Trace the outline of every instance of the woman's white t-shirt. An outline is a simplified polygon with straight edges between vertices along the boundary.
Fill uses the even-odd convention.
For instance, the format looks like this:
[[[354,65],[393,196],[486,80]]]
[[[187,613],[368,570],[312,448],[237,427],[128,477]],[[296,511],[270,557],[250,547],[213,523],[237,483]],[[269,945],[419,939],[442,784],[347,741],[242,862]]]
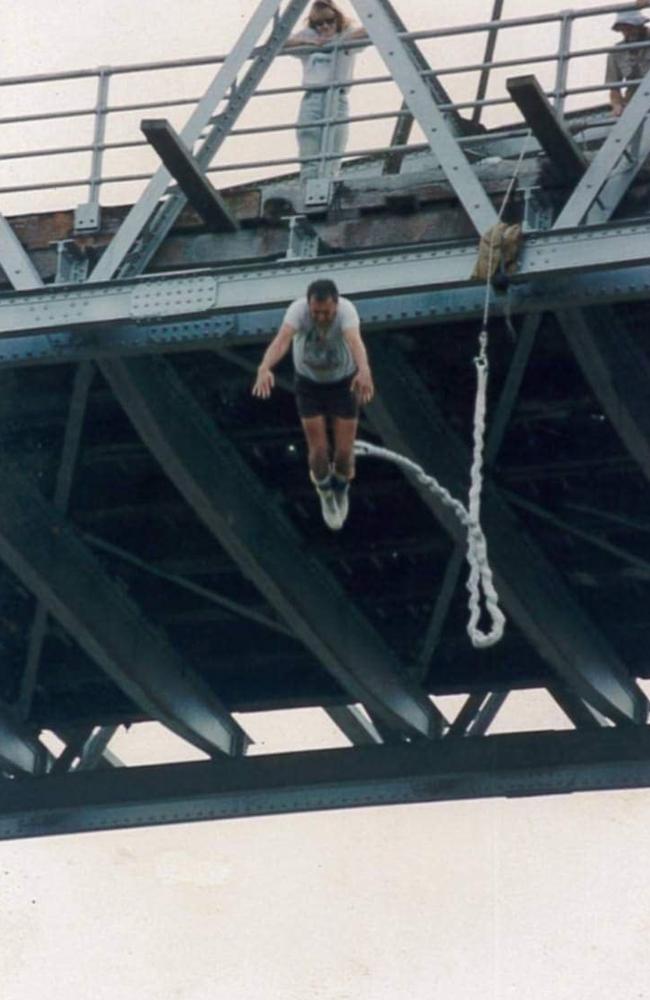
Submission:
[[[294,54],[301,60],[303,69],[303,86],[311,88],[326,88],[334,81],[339,82],[343,85],[353,79],[354,62],[359,50],[355,48],[347,49],[341,47],[346,37],[355,29],[347,28],[341,33],[334,36],[331,47],[323,49],[319,47],[304,53],[292,53],[290,48],[286,50],[289,54]],[[319,38],[318,32],[311,28],[306,28],[293,37],[298,38],[308,43],[312,43]]]

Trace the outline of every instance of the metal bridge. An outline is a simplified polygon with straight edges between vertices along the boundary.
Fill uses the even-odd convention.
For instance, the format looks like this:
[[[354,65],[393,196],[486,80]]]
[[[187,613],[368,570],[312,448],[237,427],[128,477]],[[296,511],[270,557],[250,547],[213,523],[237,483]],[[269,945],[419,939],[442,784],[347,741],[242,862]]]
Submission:
[[[498,0],[489,22],[411,32],[387,0],[350,1],[385,72],[354,81],[354,88],[390,87],[386,108],[351,116],[352,139],[341,174],[333,177],[326,149],[318,158],[318,178],[302,186],[295,172],[291,120],[240,125],[254,100],[295,97],[300,88],[268,85],[265,76],[308,5],[304,0],[263,0],[232,51],[220,58],[1,80],[5,93],[82,77],[98,85],[95,104],[3,117],[0,125],[79,119],[91,123],[91,140],[2,153],[2,198],[82,192],[74,209],[0,217],[0,345],[2,476],[0,487],[0,762],[0,837],[11,838],[121,826],[358,805],[645,786],[650,780],[648,705],[639,681],[650,676],[650,516],[650,365],[646,318],[650,295],[649,78],[642,81],[620,119],[609,115],[602,84],[586,83],[579,67],[588,59],[603,65],[607,46],[579,48],[575,28],[621,5],[507,20]],[[418,462],[458,498],[467,495],[475,382],[473,363],[486,286],[471,279],[480,235],[496,222],[504,194],[516,174],[507,219],[523,224],[524,240],[517,270],[491,297],[490,406],[482,519],[508,627],[499,646],[478,652],[467,639],[463,529],[437,499],[384,463],[361,459],[347,530],[333,537],[319,521],[286,375],[270,404],[251,399],[251,375],[286,306],[316,275],[332,276],[359,307],[378,392],[363,419],[362,435]],[[246,713],[307,706],[322,708],[350,743],[347,748],[249,756]],[[126,767],[109,747],[118,726],[155,719],[206,755],[201,762]],[[110,101],[115,78],[214,63],[217,72],[202,98],[164,94],[145,103]],[[510,690],[547,688],[571,724],[564,732],[488,734]],[[541,23],[558,31],[556,50],[498,58],[500,38]],[[485,56],[471,64],[435,68],[428,49],[455,34],[479,36]],[[267,158],[237,160],[227,143],[260,138],[272,149]],[[91,171],[56,180],[54,163],[75,154]],[[45,165],[46,175],[18,184],[11,180],[26,158]],[[106,155],[124,149],[135,163],[122,175],[106,171]],[[436,699],[453,692],[466,698],[457,717],[447,718]],[[114,202],[120,184],[140,186],[128,210]],[[108,139],[107,126],[122,115],[132,130]],[[162,164],[148,174],[138,158],[145,150]],[[56,757],[43,739],[54,732],[65,746]],[[193,110],[177,132],[172,120],[187,104]],[[154,108],[166,117],[139,121]],[[365,127],[372,144],[354,138]]]

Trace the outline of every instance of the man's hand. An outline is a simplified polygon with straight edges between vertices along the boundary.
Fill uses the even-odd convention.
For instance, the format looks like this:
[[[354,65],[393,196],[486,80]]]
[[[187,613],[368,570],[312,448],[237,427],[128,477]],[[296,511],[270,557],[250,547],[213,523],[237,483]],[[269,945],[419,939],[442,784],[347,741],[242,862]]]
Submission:
[[[360,369],[354,377],[351,384],[351,391],[357,395],[361,404],[369,403],[372,399],[374,394],[374,387],[372,377],[369,369]]]
[[[274,375],[270,369],[260,366],[257,375],[252,391],[253,396],[264,399],[269,398],[272,389],[275,383]]]
[[[612,107],[612,113],[614,117],[621,117],[625,109],[625,105],[621,104],[613,104]]]

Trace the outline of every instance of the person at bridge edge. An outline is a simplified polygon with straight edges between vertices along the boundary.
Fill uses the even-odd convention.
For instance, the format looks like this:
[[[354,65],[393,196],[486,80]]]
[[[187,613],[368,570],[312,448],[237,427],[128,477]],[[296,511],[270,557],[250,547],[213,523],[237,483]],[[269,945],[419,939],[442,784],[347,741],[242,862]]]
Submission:
[[[611,84],[622,83],[629,80],[641,80],[650,69],[650,46],[635,48],[622,48],[617,52],[618,46],[625,46],[639,43],[650,42],[650,33],[646,25],[648,20],[645,16],[635,11],[630,11],[617,14],[612,30],[622,33],[622,41],[608,54],[605,82]],[[619,118],[638,86],[630,86],[625,90],[614,86],[609,93],[610,104],[614,115]],[[637,3],[638,7],[648,6],[647,1]]]
[[[300,158],[317,157],[321,154],[343,154],[347,143],[349,128],[347,123],[328,126],[314,124],[325,119],[345,119],[349,117],[348,82],[353,78],[354,64],[358,49],[345,49],[344,42],[366,37],[365,29],[350,22],[333,0],[315,0],[309,11],[306,27],[289,38],[285,44],[285,50],[300,46],[304,50],[295,53],[303,64],[303,86],[307,88],[301,100],[297,131]],[[320,176],[318,159],[313,159],[300,163],[300,176],[303,181]],[[323,176],[332,177],[339,171],[340,159],[324,160]]]
[[[354,475],[354,450],[360,405],[370,402],[375,391],[366,350],[361,337],[359,316],[352,302],[340,295],[334,281],[319,278],[309,285],[306,296],[290,303],[279,330],[263,355],[252,390],[253,395],[262,399],[269,398],[275,381],[272,369],[292,346],[297,407],[307,444],[310,477],[319,497],[324,521],[331,530],[340,530],[348,516],[348,486]],[[333,448],[329,444],[328,428],[332,432]]]

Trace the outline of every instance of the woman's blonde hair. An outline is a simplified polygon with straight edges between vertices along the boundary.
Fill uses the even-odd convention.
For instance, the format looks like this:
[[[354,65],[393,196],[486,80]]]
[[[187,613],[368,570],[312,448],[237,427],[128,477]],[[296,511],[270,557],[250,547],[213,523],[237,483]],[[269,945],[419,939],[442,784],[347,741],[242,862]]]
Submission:
[[[337,27],[337,32],[339,33],[348,28],[351,22],[349,18],[341,11],[333,0],[314,0],[307,19],[308,27],[312,27],[312,21],[314,14],[318,11],[329,11],[336,17]]]

